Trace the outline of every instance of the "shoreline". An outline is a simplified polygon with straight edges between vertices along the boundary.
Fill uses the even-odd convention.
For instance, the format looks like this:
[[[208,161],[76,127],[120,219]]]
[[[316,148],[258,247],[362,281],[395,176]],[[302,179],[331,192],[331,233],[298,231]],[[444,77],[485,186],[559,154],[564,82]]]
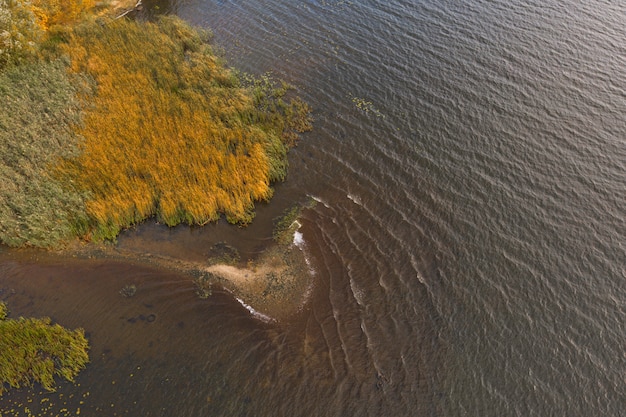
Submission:
[[[295,243],[283,244],[275,243],[262,252],[257,258],[246,263],[239,262],[225,262],[218,256],[210,258],[205,262],[192,261],[148,252],[140,252],[105,244],[91,243],[77,242],[63,249],[47,252],[56,255],[88,260],[115,260],[137,265],[142,265],[177,272],[190,277],[190,285],[195,286],[198,299],[209,298],[214,289],[222,289],[227,292],[254,315],[266,322],[282,321],[300,312],[307,303],[313,281],[313,273],[303,248]]]

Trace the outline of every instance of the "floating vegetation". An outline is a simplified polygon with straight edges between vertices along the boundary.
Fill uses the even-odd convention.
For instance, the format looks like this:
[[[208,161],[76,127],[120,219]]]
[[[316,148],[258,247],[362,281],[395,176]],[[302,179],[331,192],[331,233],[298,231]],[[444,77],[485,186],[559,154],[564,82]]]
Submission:
[[[208,258],[209,256],[208,262],[210,265],[215,264],[220,264],[237,265],[240,260],[240,255],[238,250],[232,246],[229,245],[225,242],[219,242],[213,245],[209,251]]]
[[[295,90],[294,86],[283,81],[277,81],[269,72],[259,77],[244,73],[236,73],[243,87],[251,91],[254,99],[257,114],[249,115],[254,121],[282,132],[282,138],[289,148],[295,144],[299,133],[305,132],[312,129],[311,107],[298,97],[292,97],[289,101],[285,101],[286,96]]]
[[[202,299],[208,299],[212,294],[212,285],[214,278],[209,273],[205,273],[194,279],[195,292],[198,297]]]
[[[13,388],[32,387],[34,383],[39,383],[45,390],[54,391],[55,387],[54,377],[58,376],[73,382],[77,374],[85,367],[89,360],[88,353],[88,342],[85,337],[83,329],[69,330],[64,328],[57,324],[52,324],[49,318],[38,319],[21,317],[17,319],[7,319],[7,306],[0,301],[0,395],[5,391],[7,385]]]
[[[43,391],[39,389],[25,389],[17,393],[5,393],[0,402],[0,416],[7,417],[66,417],[86,415],[87,416],[94,415],[93,411],[101,411],[96,407],[87,405],[90,395],[89,390],[81,393],[75,391],[75,394],[65,395],[63,393],[55,392]]]
[[[378,117],[384,117],[384,115],[376,108],[372,102],[362,98],[356,97],[351,97],[351,100],[355,105],[358,109],[364,112],[373,114]]]
[[[130,285],[125,285],[119,292],[122,296],[127,298],[132,297],[136,294],[137,289],[135,284],[128,284]]]

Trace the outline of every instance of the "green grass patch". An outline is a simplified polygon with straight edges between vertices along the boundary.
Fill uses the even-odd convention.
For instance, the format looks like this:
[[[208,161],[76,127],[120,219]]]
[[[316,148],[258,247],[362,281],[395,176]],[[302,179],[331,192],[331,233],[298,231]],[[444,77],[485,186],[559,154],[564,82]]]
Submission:
[[[60,158],[77,156],[80,138],[73,130],[81,121],[76,85],[69,80],[66,64],[58,60],[50,63],[44,62],[30,63],[10,68],[0,74],[0,165],[0,241],[11,246],[55,247],[83,232],[82,226],[87,220],[84,205],[85,194],[77,191],[70,182],[62,183],[51,173],[51,166]]]
[[[8,319],[6,305],[0,301],[0,395],[9,387],[15,388],[30,387],[35,383],[41,384],[43,388],[49,391],[55,391],[55,377],[60,377],[72,382],[77,374],[85,367],[89,360],[88,353],[88,342],[82,329],[69,330],[57,324],[52,324],[49,318],[36,319],[28,318]]]

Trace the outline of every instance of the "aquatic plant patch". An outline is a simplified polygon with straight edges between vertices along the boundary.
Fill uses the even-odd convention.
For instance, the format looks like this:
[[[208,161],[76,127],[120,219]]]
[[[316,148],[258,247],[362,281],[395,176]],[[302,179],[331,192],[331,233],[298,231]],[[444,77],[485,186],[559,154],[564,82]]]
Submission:
[[[273,237],[276,242],[282,245],[288,245],[293,241],[293,237],[299,226],[297,219],[301,215],[302,207],[296,205],[286,210],[277,220],[276,218],[273,231]]]
[[[16,388],[29,387],[36,383],[41,384],[43,388],[49,391],[55,391],[55,377],[61,377],[72,382],[79,372],[84,369],[89,360],[88,353],[88,342],[82,329],[69,330],[57,324],[52,324],[49,318],[38,319],[21,317],[17,319],[10,319],[6,317],[6,305],[0,302],[0,355],[0,396],[9,387]]]

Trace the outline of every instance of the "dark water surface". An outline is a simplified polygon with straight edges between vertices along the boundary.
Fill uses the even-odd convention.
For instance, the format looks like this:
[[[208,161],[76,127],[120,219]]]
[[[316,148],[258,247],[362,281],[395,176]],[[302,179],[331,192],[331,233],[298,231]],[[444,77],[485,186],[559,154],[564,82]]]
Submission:
[[[58,259],[41,253],[5,252],[0,261],[0,288],[15,314],[49,315],[68,326],[82,326],[91,334],[93,363],[79,378],[78,394],[75,387],[64,385],[52,400],[72,410],[82,405],[82,415],[184,416],[221,415],[264,416],[626,416],[626,3],[608,0],[326,1],[190,1],[150,3],[214,31],[215,40],[232,66],[258,75],[269,71],[299,87],[301,95],[314,106],[315,128],[292,152],[289,177],[269,205],[262,206],[251,229],[241,230],[221,224],[195,229],[147,225],[120,238],[120,246],[201,261],[215,242],[225,241],[241,250],[243,257],[253,258],[270,242],[272,219],[293,203],[313,197],[320,203],[303,212],[301,232],[315,273],[311,299],[299,315],[281,323],[267,324],[255,319],[228,294],[218,291],[206,301],[196,297],[188,276],[111,261]],[[126,299],[117,292],[129,282],[137,284],[137,296]],[[23,400],[24,393],[12,393],[0,402]]]

